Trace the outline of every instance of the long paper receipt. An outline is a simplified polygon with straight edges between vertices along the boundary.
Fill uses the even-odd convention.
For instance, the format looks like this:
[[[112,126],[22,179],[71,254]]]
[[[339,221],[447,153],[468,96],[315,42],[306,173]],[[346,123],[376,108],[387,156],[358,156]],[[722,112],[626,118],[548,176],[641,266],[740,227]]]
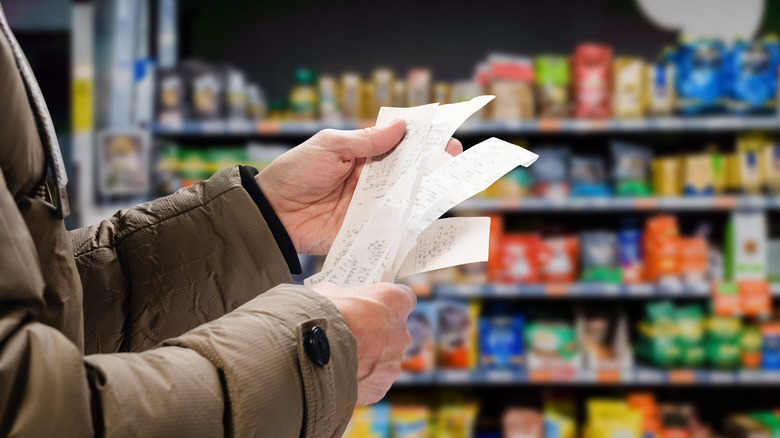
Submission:
[[[449,139],[465,120],[495,97],[480,96],[466,102],[444,105],[432,104],[409,108],[380,108],[376,126],[386,125],[398,117],[406,120],[407,131],[400,143],[389,152],[366,160],[342,225],[324,263],[322,271],[305,280],[305,284],[328,282],[347,287],[393,281],[416,273],[487,260],[490,220],[485,217],[458,217],[439,219],[448,210],[486,188],[515,167],[531,165],[539,156],[530,151],[496,138],[486,140],[453,157],[444,151]]]

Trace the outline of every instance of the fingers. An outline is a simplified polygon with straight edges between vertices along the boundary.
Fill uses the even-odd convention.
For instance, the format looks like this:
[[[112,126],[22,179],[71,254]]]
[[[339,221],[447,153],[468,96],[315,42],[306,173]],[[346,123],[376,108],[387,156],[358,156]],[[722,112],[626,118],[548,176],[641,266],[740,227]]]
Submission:
[[[462,144],[458,139],[454,138],[450,138],[445,148],[446,152],[453,156],[456,156],[463,152],[463,148]]]
[[[350,131],[324,130],[318,133],[318,141],[327,143],[320,146],[331,148],[337,152],[342,160],[369,157],[380,155],[390,150],[398,144],[405,134],[406,124],[405,119],[397,119],[387,125],[371,127],[363,129]]]
[[[380,283],[372,286],[377,294],[377,299],[395,311],[402,312],[407,316],[415,308],[417,300],[417,296],[409,286],[400,284],[386,283]]]

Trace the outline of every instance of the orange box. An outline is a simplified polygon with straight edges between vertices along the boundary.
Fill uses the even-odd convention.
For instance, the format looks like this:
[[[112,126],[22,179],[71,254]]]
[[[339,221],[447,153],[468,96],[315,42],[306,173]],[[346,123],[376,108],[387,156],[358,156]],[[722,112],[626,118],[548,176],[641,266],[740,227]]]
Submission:
[[[743,280],[738,282],[739,288],[739,293],[742,311],[745,316],[753,317],[760,316],[767,316],[771,314],[772,310],[772,298],[768,282],[764,280]]]

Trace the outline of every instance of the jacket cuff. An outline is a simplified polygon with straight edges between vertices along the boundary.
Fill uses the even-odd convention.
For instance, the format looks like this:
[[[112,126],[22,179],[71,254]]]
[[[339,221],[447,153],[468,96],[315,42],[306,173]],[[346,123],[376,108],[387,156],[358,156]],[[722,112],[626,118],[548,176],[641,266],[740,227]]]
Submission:
[[[302,270],[295,247],[280,220],[261,190],[254,177],[260,172],[252,166],[239,166],[242,185],[248,193],[259,209],[271,231],[278,246],[290,270],[291,274],[301,274]]]
[[[357,397],[357,350],[356,341],[334,304],[326,298],[302,286],[279,285],[219,319],[201,326],[181,336],[164,342],[164,345],[180,346],[194,350],[213,363],[222,375],[226,404],[229,408],[229,428],[231,436],[274,436],[341,437],[351,416]],[[304,346],[306,334],[314,325],[325,331],[330,351],[329,360],[323,365],[318,364]]]

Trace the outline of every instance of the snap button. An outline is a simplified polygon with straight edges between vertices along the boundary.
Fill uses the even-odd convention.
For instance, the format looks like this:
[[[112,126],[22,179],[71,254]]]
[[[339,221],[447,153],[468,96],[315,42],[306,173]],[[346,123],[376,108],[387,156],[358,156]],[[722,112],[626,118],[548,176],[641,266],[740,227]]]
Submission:
[[[304,348],[307,354],[312,361],[321,366],[325,365],[329,362],[330,354],[329,342],[326,334],[324,330],[317,326],[313,326],[306,334],[304,338]]]

